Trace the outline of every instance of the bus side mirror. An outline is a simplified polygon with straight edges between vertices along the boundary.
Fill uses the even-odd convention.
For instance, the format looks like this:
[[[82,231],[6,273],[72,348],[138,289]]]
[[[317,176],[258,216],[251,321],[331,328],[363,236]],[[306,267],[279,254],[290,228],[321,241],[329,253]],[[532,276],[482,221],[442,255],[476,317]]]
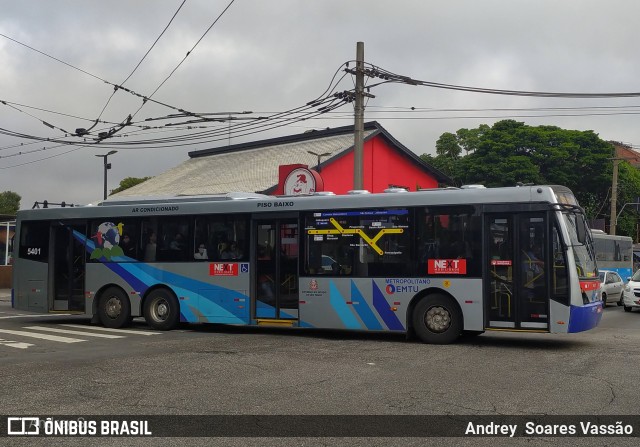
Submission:
[[[576,228],[578,241],[583,244],[586,242],[587,238],[587,230],[586,226],[585,221],[580,215],[576,215]]]

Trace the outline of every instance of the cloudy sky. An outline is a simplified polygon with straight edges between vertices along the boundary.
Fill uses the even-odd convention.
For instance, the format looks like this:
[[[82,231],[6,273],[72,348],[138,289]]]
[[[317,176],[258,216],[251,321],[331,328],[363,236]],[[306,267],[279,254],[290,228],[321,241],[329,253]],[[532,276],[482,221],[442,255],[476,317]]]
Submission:
[[[122,178],[158,175],[188,158],[188,151],[353,124],[353,107],[349,103],[326,114],[299,122],[300,113],[308,102],[329,93],[354,89],[351,75],[343,76],[344,63],[355,59],[357,41],[364,41],[366,62],[397,74],[432,82],[496,89],[527,91],[596,93],[640,92],[640,59],[638,55],[640,3],[634,0],[581,1],[513,0],[376,0],[234,0],[188,0],[86,1],[40,0],[12,1],[0,0],[0,191],[13,190],[22,196],[21,208],[30,208],[36,200],[85,204],[102,199],[103,159],[94,157],[113,150],[108,189],[116,188]],[[512,117],[531,125],[549,124],[569,129],[594,130],[602,138],[640,146],[640,98],[569,99],[503,96],[388,83],[371,88],[364,120],[376,120],[416,154],[431,153],[440,134]],[[232,122],[203,122],[197,117],[171,117],[181,110],[217,118],[234,117]],[[121,85],[142,96],[154,95],[145,104],[141,97],[119,89],[114,95],[114,85]],[[98,133],[112,131],[112,137],[99,140]],[[87,135],[77,136],[76,129],[91,129]],[[131,126],[119,127],[131,115]],[[369,85],[381,82],[370,78]]]

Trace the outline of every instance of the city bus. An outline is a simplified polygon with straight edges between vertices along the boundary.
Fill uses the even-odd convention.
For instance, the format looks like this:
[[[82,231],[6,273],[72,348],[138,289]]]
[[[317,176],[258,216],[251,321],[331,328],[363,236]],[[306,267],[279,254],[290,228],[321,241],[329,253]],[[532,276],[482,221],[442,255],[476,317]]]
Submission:
[[[626,282],[633,274],[633,241],[631,237],[618,235],[608,235],[603,230],[591,230],[595,250],[598,269],[614,271]]]
[[[376,194],[358,190],[341,196],[328,193],[286,197],[244,193],[190,197],[109,199],[95,206],[25,210],[17,213],[12,303],[15,309],[49,313],[61,312],[85,315],[107,327],[120,328],[141,316],[152,329],[169,330],[181,323],[197,323],[399,332],[428,343],[449,344],[463,334],[476,335],[488,331],[521,331],[547,333],[572,333],[596,328],[602,316],[595,254],[584,214],[570,190],[557,185],[496,188],[472,187],[432,189],[413,192],[395,188]]]

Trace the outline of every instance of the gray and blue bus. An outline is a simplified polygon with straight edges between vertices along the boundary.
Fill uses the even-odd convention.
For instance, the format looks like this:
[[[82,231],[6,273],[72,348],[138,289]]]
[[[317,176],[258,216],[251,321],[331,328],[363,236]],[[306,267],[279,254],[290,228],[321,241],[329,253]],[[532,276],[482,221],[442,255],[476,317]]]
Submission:
[[[598,269],[614,271],[626,282],[633,274],[633,241],[631,237],[618,235],[607,235],[604,231],[593,229],[592,234]]]
[[[17,214],[12,302],[15,309],[47,313],[79,313],[112,328],[125,327],[134,317],[143,317],[151,328],[168,331],[181,323],[198,323],[400,332],[429,343],[451,343],[463,334],[475,335],[488,331],[522,331],[546,333],[582,332],[598,326],[603,310],[597,298],[598,282],[595,254],[584,214],[570,190],[556,185],[497,188],[447,188],[408,192],[397,188],[374,194],[358,191],[343,196],[329,193],[283,197],[236,193],[214,196],[109,199],[95,206],[25,210]]]

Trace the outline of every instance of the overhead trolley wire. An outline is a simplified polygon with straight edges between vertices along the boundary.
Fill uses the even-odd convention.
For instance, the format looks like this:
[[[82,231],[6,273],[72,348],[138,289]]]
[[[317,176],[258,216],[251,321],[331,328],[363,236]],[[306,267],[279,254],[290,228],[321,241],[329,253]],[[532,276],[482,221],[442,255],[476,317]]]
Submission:
[[[178,8],[171,18],[169,22],[144,55],[125,80],[120,83],[120,86],[124,85],[133,75],[137,70],[167,30],[172,23],[179,12],[185,4],[186,0],[183,1]],[[113,97],[119,89],[119,86],[114,86],[114,89],[100,113],[97,120],[99,120]]]
[[[185,61],[189,55],[193,52],[198,45],[226,12],[236,0],[232,0],[212,23],[193,46],[186,54],[184,57],[170,73],[146,99],[150,100],[155,94],[169,79]],[[146,103],[146,100],[143,100],[143,102],[139,109],[130,116],[135,117],[139,111],[143,108]]]
[[[209,143],[228,138],[231,133],[234,137],[251,135],[306,120],[314,119],[319,116],[330,113],[347,102],[332,95],[345,74],[336,82],[336,77],[342,66],[336,71],[323,95],[329,92],[329,96],[320,96],[304,105],[265,117],[259,117],[247,122],[213,129],[206,131],[193,132],[186,136],[180,136],[158,139],[151,139],[122,142],[123,143],[107,140],[100,140],[100,146],[105,148],[116,147],[120,149],[134,148],[139,149],[154,149],[169,145],[173,147]],[[37,142],[45,141],[62,145],[78,145],[78,141],[71,141],[40,137],[12,131],[5,129],[0,129],[0,133],[26,139],[33,139]],[[146,130],[150,128],[145,122],[156,120],[174,120],[179,117],[192,118],[197,114],[181,111],[182,113],[158,118],[153,118],[138,122],[130,122],[129,126],[139,127],[139,131]],[[53,146],[49,148],[45,148],[8,155],[2,158],[33,153],[56,148],[61,146]],[[152,128],[161,129],[169,129],[173,126],[184,126],[184,123],[168,123],[172,126],[165,125]],[[210,122],[205,112],[202,116],[202,124]],[[86,147],[97,144],[96,143],[84,144],[80,147]],[[62,155],[73,151],[68,151],[54,156]],[[35,163],[40,160],[35,160],[25,164]],[[193,128],[200,128],[203,126],[189,126]],[[53,157],[53,156],[40,159],[45,160]],[[24,164],[9,166],[12,167],[25,165]],[[199,123],[196,121],[191,124]]]

